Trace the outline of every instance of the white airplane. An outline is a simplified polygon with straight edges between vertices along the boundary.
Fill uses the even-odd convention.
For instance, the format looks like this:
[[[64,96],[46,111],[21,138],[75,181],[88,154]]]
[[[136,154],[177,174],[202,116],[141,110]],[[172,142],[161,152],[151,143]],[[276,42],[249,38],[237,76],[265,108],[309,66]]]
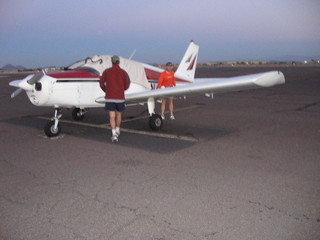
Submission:
[[[194,78],[195,74],[198,57],[199,46],[191,41],[175,73],[175,77],[177,86],[171,88],[157,89],[157,80],[163,69],[150,65],[120,57],[120,67],[126,70],[130,76],[131,82],[129,89],[125,93],[126,105],[147,103],[149,115],[149,125],[151,129],[158,130],[162,127],[163,123],[160,115],[155,113],[155,103],[157,99],[169,97],[183,97],[202,93],[213,97],[213,93],[228,92],[263,87],[270,87],[276,85],[285,83],[285,79],[283,73],[276,71],[226,78]],[[111,56],[107,55],[100,56],[96,55],[76,62],[63,71],[57,72],[47,73],[43,70],[37,74],[32,74],[21,80],[11,81],[8,85],[19,88],[10,96],[14,99],[23,89],[32,103],[37,106],[54,107],[55,109],[54,117],[45,125],[44,130],[45,134],[49,137],[57,136],[61,131],[61,126],[58,120],[62,117],[61,109],[66,108],[74,108],[72,115],[75,120],[83,120],[87,108],[98,107],[104,107],[105,100],[104,93],[100,88],[99,83],[99,78],[102,74],[104,70],[111,67]]]

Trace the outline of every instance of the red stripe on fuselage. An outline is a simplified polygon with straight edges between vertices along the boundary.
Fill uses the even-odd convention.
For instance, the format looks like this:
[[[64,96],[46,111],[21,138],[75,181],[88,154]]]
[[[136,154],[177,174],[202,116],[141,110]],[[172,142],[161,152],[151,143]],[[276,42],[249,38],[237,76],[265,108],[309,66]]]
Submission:
[[[58,79],[87,79],[89,78],[96,79],[100,77],[96,75],[89,72],[84,71],[80,70],[71,70],[69,71],[55,72],[47,74],[49,76]]]
[[[145,68],[145,70],[146,76],[148,80],[158,80],[161,73],[159,72],[154,71],[147,68]]]

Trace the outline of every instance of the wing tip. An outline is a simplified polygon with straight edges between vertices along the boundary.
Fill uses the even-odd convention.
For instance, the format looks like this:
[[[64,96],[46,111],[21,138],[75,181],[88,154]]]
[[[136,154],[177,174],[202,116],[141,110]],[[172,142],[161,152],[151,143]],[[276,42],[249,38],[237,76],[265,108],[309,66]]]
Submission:
[[[277,85],[283,84],[285,83],[285,79],[284,74],[280,71],[271,71],[273,72],[268,72],[257,78],[254,82],[257,85],[261,87],[271,87]]]

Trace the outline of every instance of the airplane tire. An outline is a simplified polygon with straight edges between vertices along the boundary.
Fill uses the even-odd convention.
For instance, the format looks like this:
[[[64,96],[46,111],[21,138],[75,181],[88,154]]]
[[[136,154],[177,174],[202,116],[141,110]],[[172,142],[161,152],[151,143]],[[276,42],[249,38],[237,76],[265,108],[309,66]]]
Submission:
[[[74,108],[72,112],[72,116],[74,120],[78,121],[83,120],[85,115],[84,116],[83,110],[82,110],[79,108]]]
[[[163,122],[163,121],[160,115],[158,114],[153,114],[149,119],[149,125],[152,130],[160,130],[162,128]]]
[[[61,131],[61,126],[59,122],[58,125],[56,129],[54,129],[54,121],[48,121],[44,128],[44,130],[45,134],[49,137],[54,137],[59,135]]]

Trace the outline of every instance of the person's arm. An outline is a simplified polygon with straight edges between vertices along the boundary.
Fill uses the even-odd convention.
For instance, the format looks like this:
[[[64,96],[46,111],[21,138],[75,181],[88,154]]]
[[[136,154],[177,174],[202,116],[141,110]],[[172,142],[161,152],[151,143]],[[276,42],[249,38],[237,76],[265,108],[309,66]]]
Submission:
[[[125,85],[125,89],[126,91],[129,87],[131,82],[130,79],[130,78],[127,72],[125,72],[126,78]]]
[[[163,74],[160,74],[158,81],[158,85],[157,88],[161,88],[162,87],[163,79]]]
[[[106,82],[103,74],[100,78],[99,85],[100,83],[100,87],[105,93],[106,87]]]

